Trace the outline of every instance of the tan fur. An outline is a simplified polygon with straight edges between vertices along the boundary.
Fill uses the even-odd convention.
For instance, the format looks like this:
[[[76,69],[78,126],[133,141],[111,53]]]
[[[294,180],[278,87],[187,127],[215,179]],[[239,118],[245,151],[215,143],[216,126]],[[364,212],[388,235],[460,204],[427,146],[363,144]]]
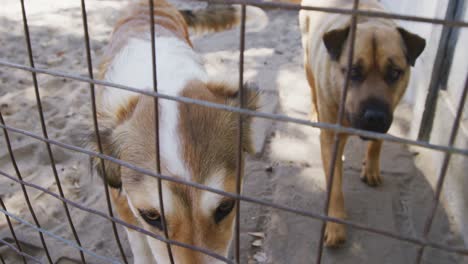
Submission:
[[[380,18],[358,17],[353,65],[361,65],[364,73],[365,78],[363,82],[350,82],[345,107],[346,116],[341,125],[352,126],[347,115],[357,113],[365,100],[375,98],[387,103],[393,111],[400,100],[408,84],[410,73],[410,62],[408,58],[408,49],[405,45],[406,41],[393,21]],[[313,104],[318,116],[318,122],[337,123],[339,104],[345,80],[350,39],[348,34],[338,59],[334,59],[325,46],[323,37],[334,30],[344,31],[350,24],[350,17],[344,15],[306,11],[302,10],[300,14],[300,19],[306,76],[311,89]],[[348,136],[340,133],[336,164],[334,168],[334,180],[332,188],[329,212],[329,216],[342,219],[346,217],[342,187],[343,163],[341,159]],[[371,141],[368,147],[361,177],[369,185],[374,186],[381,183],[379,167],[379,160],[382,141]],[[328,180],[335,134],[331,131],[322,130],[320,137],[323,167]],[[346,239],[345,227],[339,224],[327,223],[325,234],[325,245],[330,246],[336,246]],[[337,7],[351,9],[353,1],[347,0],[304,0],[301,5],[307,5],[323,7]],[[404,70],[402,76],[395,84],[388,85],[384,80],[387,68],[390,62]],[[382,6],[375,0],[362,0],[358,9],[377,11],[382,11]],[[419,48],[425,44],[418,40]],[[413,55],[414,59],[420,54]],[[336,44],[337,40],[330,45]]]
[[[208,8],[193,11],[189,10],[181,10],[181,14],[182,14],[189,27],[193,28],[196,32],[211,31],[216,31],[214,32],[230,29],[239,23],[240,19],[237,12],[235,8],[231,6],[219,5],[208,5]]]
[[[184,141],[184,158],[188,162],[194,176],[201,177],[198,181],[203,182],[205,177],[210,173],[209,169],[215,168],[221,164],[230,172],[234,172],[236,167],[238,115],[231,112],[190,104],[181,104],[179,107],[181,120],[180,129]],[[239,99],[231,93],[230,88],[221,88],[228,85],[212,84],[206,85],[200,82],[190,82],[188,87],[181,95],[186,97],[223,104],[237,104]],[[249,151],[253,148],[249,137],[244,137],[243,148]],[[249,135],[251,130],[247,122],[244,126],[244,134]],[[249,99],[251,107],[255,105],[255,98]],[[198,142],[194,145],[190,142]]]
[[[361,174],[361,179],[365,182],[371,186],[376,186],[381,184],[382,182],[380,175],[380,163],[379,165],[381,149],[383,142],[380,140],[369,142],[365,158],[363,162],[363,166]]]

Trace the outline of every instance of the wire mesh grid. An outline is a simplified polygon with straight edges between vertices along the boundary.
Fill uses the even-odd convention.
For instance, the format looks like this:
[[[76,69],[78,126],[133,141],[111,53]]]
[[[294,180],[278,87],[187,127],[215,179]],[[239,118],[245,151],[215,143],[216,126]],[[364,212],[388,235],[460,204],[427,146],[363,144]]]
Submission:
[[[166,243],[170,262],[175,264],[171,246],[177,246],[200,252],[226,263],[240,263],[240,206],[236,207],[234,247],[234,260],[218,254],[207,249],[173,240],[169,236],[165,223],[164,206],[162,196],[162,181],[174,182],[235,199],[239,202],[253,203],[322,221],[319,243],[315,263],[322,263],[323,244],[326,222],[338,223],[357,229],[417,245],[419,249],[415,263],[421,263],[424,250],[428,247],[468,256],[468,250],[464,248],[454,248],[428,239],[428,235],[431,229],[452,155],[468,156],[468,150],[455,147],[454,143],[459,129],[468,90],[468,73],[457,108],[457,112],[451,128],[448,145],[441,145],[341,126],[344,115],[344,104],[346,100],[350,77],[347,72],[340,104],[337,124],[330,124],[294,118],[279,114],[270,114],[246,109],[243,95],[246,10],[246,4],[263,8],[279,8],[287,10],[307,10],[350,15],[352,19],[350,33],[351,39],[347,65],[352,66],[357,20],[357,16],[379,17],[436,24],[451,27],[468,27],[468,22],[442,19],[437,19],[373,11],[358,10],[359,0],[354,0],[353,9],[325,8],[287,3],[271,2],[256,0],[203,0],[209,3],[241,4],[241,22],[239,56],[239,78],[240,108],[185,97],[173,96],[158,92],[157,74],[155,67],[157,59],[153,11],[154,7],[153,1],[149,0],[149,10],[152,48],[153,80],[153,91],[142,91],[137,88],[94,79],[85,0],[81,0],[81,5],[88,76],[85,76],[37,67],[34,62],[25,3],[21,0],[22,17],[29,62],[29,66],[13,63],[0,58],[0,66],[31,72],[42,135],[7,125],[0,110],[0,126],[3,130],[11,162],[15,170],[16,177],[0,170],[0,175],[20,184],[30,212],[35,223],[30,223],[8,211],[2,199],[0,199],[1,211],[5,216],[15,244],[2,239],[0,242],[20,255],[25,263],[29,261],[43,264],[41,260],[24,252],[17,238],[11,218],[38,231],[48,264],[53,262],[44,236],[53,237],[78,250],[82,263],[86,263],[86,255],[99,258],[110,263],[129,263],[124,252],[117,229],[117,224]],[[201,184],[161,174],[159,155],[156,155],[156,171],[150,171],[103,153],[96,107],[95,88],[108,87],[143,94],[154,98],[155,113],[158,113],[158,100],[166,100],[209,107],[238,114],[236,193],[230,193]],[[430,212],[426,219],[422,236],[418,238],[370,227],[345,220],[327,216],[334,176],[334,168],[338,157],[339,133],[343,133],[426,148],[438,151],[443,153],[443,161],[440,169]],[[326,201],[322,214],[281,205],[258,198],[241,194],[242,143],[243,133],[243,116],[249,116],[296,124],[333,131],[335,133],[332,159],[329,165],[330,177],[326,192]],[[112,162],[151,177],[157,178],[159,185],[159,197],[164,234],[161,236],[137,226],[128,223],[114,216],[106,178],[103,176],[108,212],[104,213],[72,201],[65,197],[57,171],[51,146],[55,146]],[[50,75],[88,83],[91,93],[92,117],[99,151],[93,151],[49,138],[46,127],[37,78],[38,74]],[[23,180],[9,138],[10,133],[20,134],[42,142],[46,145],[54,176],[58,189],[58,194],[40,186]],[[108,220],[112,226],[115,239],[121,255],[121,260],[98,255],[82,246],[69,211],[70,206]],[[26,187],[39,190],[61,201],[65,210],[68,223],[73,233],[74,241],[64,239],[41,227],[30,201]],[[158,114],[155,114],[156,150],[159,154],[159,125]],[[104,175],[106,170],[104,162],[100,162]],[[1,263],[5,263],[4,258],[0,256]]]

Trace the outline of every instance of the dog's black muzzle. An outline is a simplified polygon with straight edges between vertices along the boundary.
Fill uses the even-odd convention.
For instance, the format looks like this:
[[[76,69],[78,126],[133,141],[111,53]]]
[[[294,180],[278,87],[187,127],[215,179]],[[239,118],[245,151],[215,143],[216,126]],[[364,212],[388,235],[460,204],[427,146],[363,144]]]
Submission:
[[[349,117],[352,127],[363,130],[382,133],[386,133],[390,127],[392,123],[393,119],[393,115],[391,111],[390,107],[388,103],[380,99],[374,98],[369,98],[361,104],[358,113],[353,114],[349,115]],[[360,137],[365,140],[367,140],[370,138]]]

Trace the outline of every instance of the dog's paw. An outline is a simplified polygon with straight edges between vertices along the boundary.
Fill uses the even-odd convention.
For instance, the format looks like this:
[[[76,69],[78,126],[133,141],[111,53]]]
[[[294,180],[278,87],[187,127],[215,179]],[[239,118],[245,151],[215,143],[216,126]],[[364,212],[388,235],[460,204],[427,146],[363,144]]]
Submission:
[[[344,243],[346,240],[346,231],[345,226],[340,224],[334,223],[327,223],[326,225],[325,234],[325,238],[324,242],[325,246],[330,247],[337,247]]]
[[[370,186],[375,187],[382,184],[382,179],[380,175],[380,169],[373,166],[369,166],[366,162],[363,162],[363,164],[361,174],[361,180],[365,183]]]

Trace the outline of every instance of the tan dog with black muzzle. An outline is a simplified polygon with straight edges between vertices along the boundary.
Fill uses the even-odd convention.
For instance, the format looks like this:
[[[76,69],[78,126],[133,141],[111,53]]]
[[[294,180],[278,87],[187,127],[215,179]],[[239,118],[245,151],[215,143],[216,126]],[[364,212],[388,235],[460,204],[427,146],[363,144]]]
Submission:
[[[425,40],[399,27],[392,20],[372,17],[358,17],[352,66],[349,70],[347,63],[350,46],[350,31],[351,17],[346,15],[301,10],[300,15],[300,22],[305,58],[304,62],[307,77],[312,93],[313,106],[319,121],[333,124],[337,122],[340,101],[346,76],[349,71],[350,80],[345,109],[344,126],[382,133],[386,133],[391,126],[394,110],[405,91],[410,77],[410,68],[425,48]],[[329,216],[342,219],[346,217],[342,187],[342,156],[348,135],[340,133],[339,138],[338,159],[336,163],[329,210]],[[370,186],[376,186],[381,183],[379,159],[382,145],[382,140],[374,140],[369,142],[360,178]],[[330,162],[334,140],[334,131],[322,130],[320,136],[323,167],[328,180]],[[346,239],[345,226],[334,223],[327,223],[325,234],[325,246],[337,246]],[[352,9],[353,0],[304,0],[301,5]],[[362,0],[358,9],[364,10],[383,11],[382,5],[373,0]]]

